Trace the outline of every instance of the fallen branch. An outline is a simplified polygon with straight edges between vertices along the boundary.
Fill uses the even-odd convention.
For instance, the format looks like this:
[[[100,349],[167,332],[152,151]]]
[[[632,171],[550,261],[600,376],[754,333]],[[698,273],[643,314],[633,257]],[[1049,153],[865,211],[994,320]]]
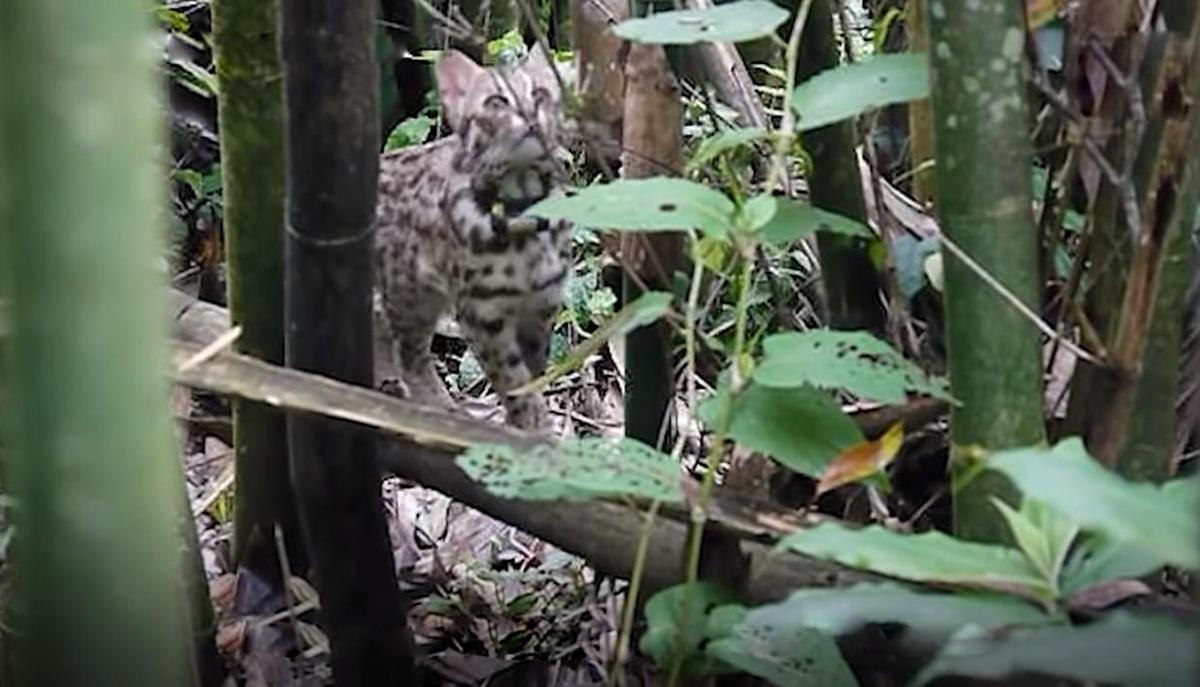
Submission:
[[[176,382],[296,411],[319,413],[380,429],[379,458],[383,470],[425,485],[588,560],[600,572],[627,579],[633,568],[635,551],[634,540],[644,521],[640,509],[609,502],[536,502],[496,497],[474,482],[451,459],[464,448],[475,443],[505,444],[521,450],[531,448],[538,440],[530,435],[413,404],[384,394],[293,369],[280,368],[246,356],[225,352],[190,369],[179,371],[179,363],[194,356],[201,344],[178,342],[173,353]],[[868,576],[789,553],[774,553],[767,545],[754,541],[741,542],[749,570],[741,592],[748,603],[778,599],[796,587],[843,585],[864,579]],[[649,594],[683,580],[681,562],[686,533],[686,512],[679,508],[658,519],[651,534],[643,584]],[[756,519],[732,497],[714,507],[713,521],[740,538],[782,534],[805,524],[801,520],[778,513]]]

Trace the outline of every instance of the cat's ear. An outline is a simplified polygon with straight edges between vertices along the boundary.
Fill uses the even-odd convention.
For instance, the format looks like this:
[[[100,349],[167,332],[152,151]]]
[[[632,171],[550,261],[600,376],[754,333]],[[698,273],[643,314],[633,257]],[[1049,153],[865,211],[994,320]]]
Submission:
[[[475,79],[486,72],[469,57],[457,50],[450,50],[443,53],[435,67],[440,102],[451,130],[458,131],[467,106],[466,100]]]
[[[539,44],[534,44],[529,50],[523,64],[524,69],[538,82],[544,86],[557,91],[557,80],[554,74],[554,69],[546,53]]]

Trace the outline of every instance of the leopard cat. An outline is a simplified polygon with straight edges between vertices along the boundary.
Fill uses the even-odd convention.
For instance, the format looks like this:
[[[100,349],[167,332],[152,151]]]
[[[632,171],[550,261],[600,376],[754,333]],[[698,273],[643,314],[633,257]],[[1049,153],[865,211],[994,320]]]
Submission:
[[[570,268],[570,224],[538,219],[533,229],[509,221],[562,185],[562,167],[556,156],[561,125],[560,88],[547,56],[535,46],[524,60],[513,68],[483,68],[458,51],[447,51],[436,64],[439,97],[451,135],[423,145],[386,154],[381,158],[375,231],[377,326],[384,326],[399,379],[388,382],[391,392],[428,405],[454,406],[438,374],[430,348],[436,325],[443,315],[454,311],[475,355],[505,407],[509,424],[543,433],[551,425],[541,394],[508,394],[544,371],[551,331],[561,303],[563,283]]]

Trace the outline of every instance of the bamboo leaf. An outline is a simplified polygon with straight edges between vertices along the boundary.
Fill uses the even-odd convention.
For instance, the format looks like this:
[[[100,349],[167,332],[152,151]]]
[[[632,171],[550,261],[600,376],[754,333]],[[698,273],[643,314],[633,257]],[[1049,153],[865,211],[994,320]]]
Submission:
[[[765,386],[776,387],[794,387],[806,384],[825,389],[844,389],[861,397],[888,403],[904,402],[907,392],[925,393],[938,398],[952,400],[945,380],[927,375],[886,343],[864,332],[845,332],[826,330],[813,330],[807,332],[772,335],[764,340],[764,359],[754,372],[754,381]]]
[[[659,12],[647,17],[629,19],[617,25],[612,31],[620,38],[643,43],[685,45],[703,42],[741,42],[768,36],[787,19],[787,11],[767,0],[740,0],[705,8]]]
[[[645,292],[615,315],[588,338],[568,353],[566,357],[548,369],[546,373],[509,393],[516,394],[524,394],[544,389],[555,379],[583,365],[589,357],[597,352],[612,338],[624,335],[635,329],[654,322],[670,312],[672,294],[665,292]]]
[[[913,53],[899,53],[876,56],[859,63],[835,67],[818,74],[798,86],[793,94],[793,108],[797,114],[797,130],[802,132],[818,128],[889,105],[927,98],[930,92],[929,63],[926,55]]]

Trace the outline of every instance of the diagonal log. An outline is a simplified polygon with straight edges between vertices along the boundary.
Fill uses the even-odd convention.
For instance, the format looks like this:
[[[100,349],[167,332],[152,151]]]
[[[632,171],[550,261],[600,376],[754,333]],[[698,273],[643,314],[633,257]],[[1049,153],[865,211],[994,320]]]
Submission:
[[[288,410],[323,414],[380,429],[378,455],[382,470],[427,486],[588,560],[599,572],[626,579],[633,571],[637,538],[645,525],[645,514],[633,506],[608,502],[547,502],[500,498],[486,491],[463,472],[452,458],[474,443],[504,444],[520,450],[534,445],[537,439],[520,432],[414,404],[374,391],[305,372],[271,365],[246,356],[226,352],[181,372],[180,365],[221,332],[228,322],[224,309],[190,300],[187,295],[177,294],[173,304],[172,328],[177,340],[173,352],[173,377],[178,383],[274,405]],[[733,496],[716,497],[714,520],[738,537],[751,565],[741,596],[750,603],[778,600],[797,587],[842,585],[866,579],[866,575],[790,553],[775,552],[754,538],[785,532],[754,517],[760,505],[741,506]],[[665,510],[652,527],[643,577],[648,594],[681,581],[687,514],[683,509]],[[794,516],[788,529],[803,525]]]

